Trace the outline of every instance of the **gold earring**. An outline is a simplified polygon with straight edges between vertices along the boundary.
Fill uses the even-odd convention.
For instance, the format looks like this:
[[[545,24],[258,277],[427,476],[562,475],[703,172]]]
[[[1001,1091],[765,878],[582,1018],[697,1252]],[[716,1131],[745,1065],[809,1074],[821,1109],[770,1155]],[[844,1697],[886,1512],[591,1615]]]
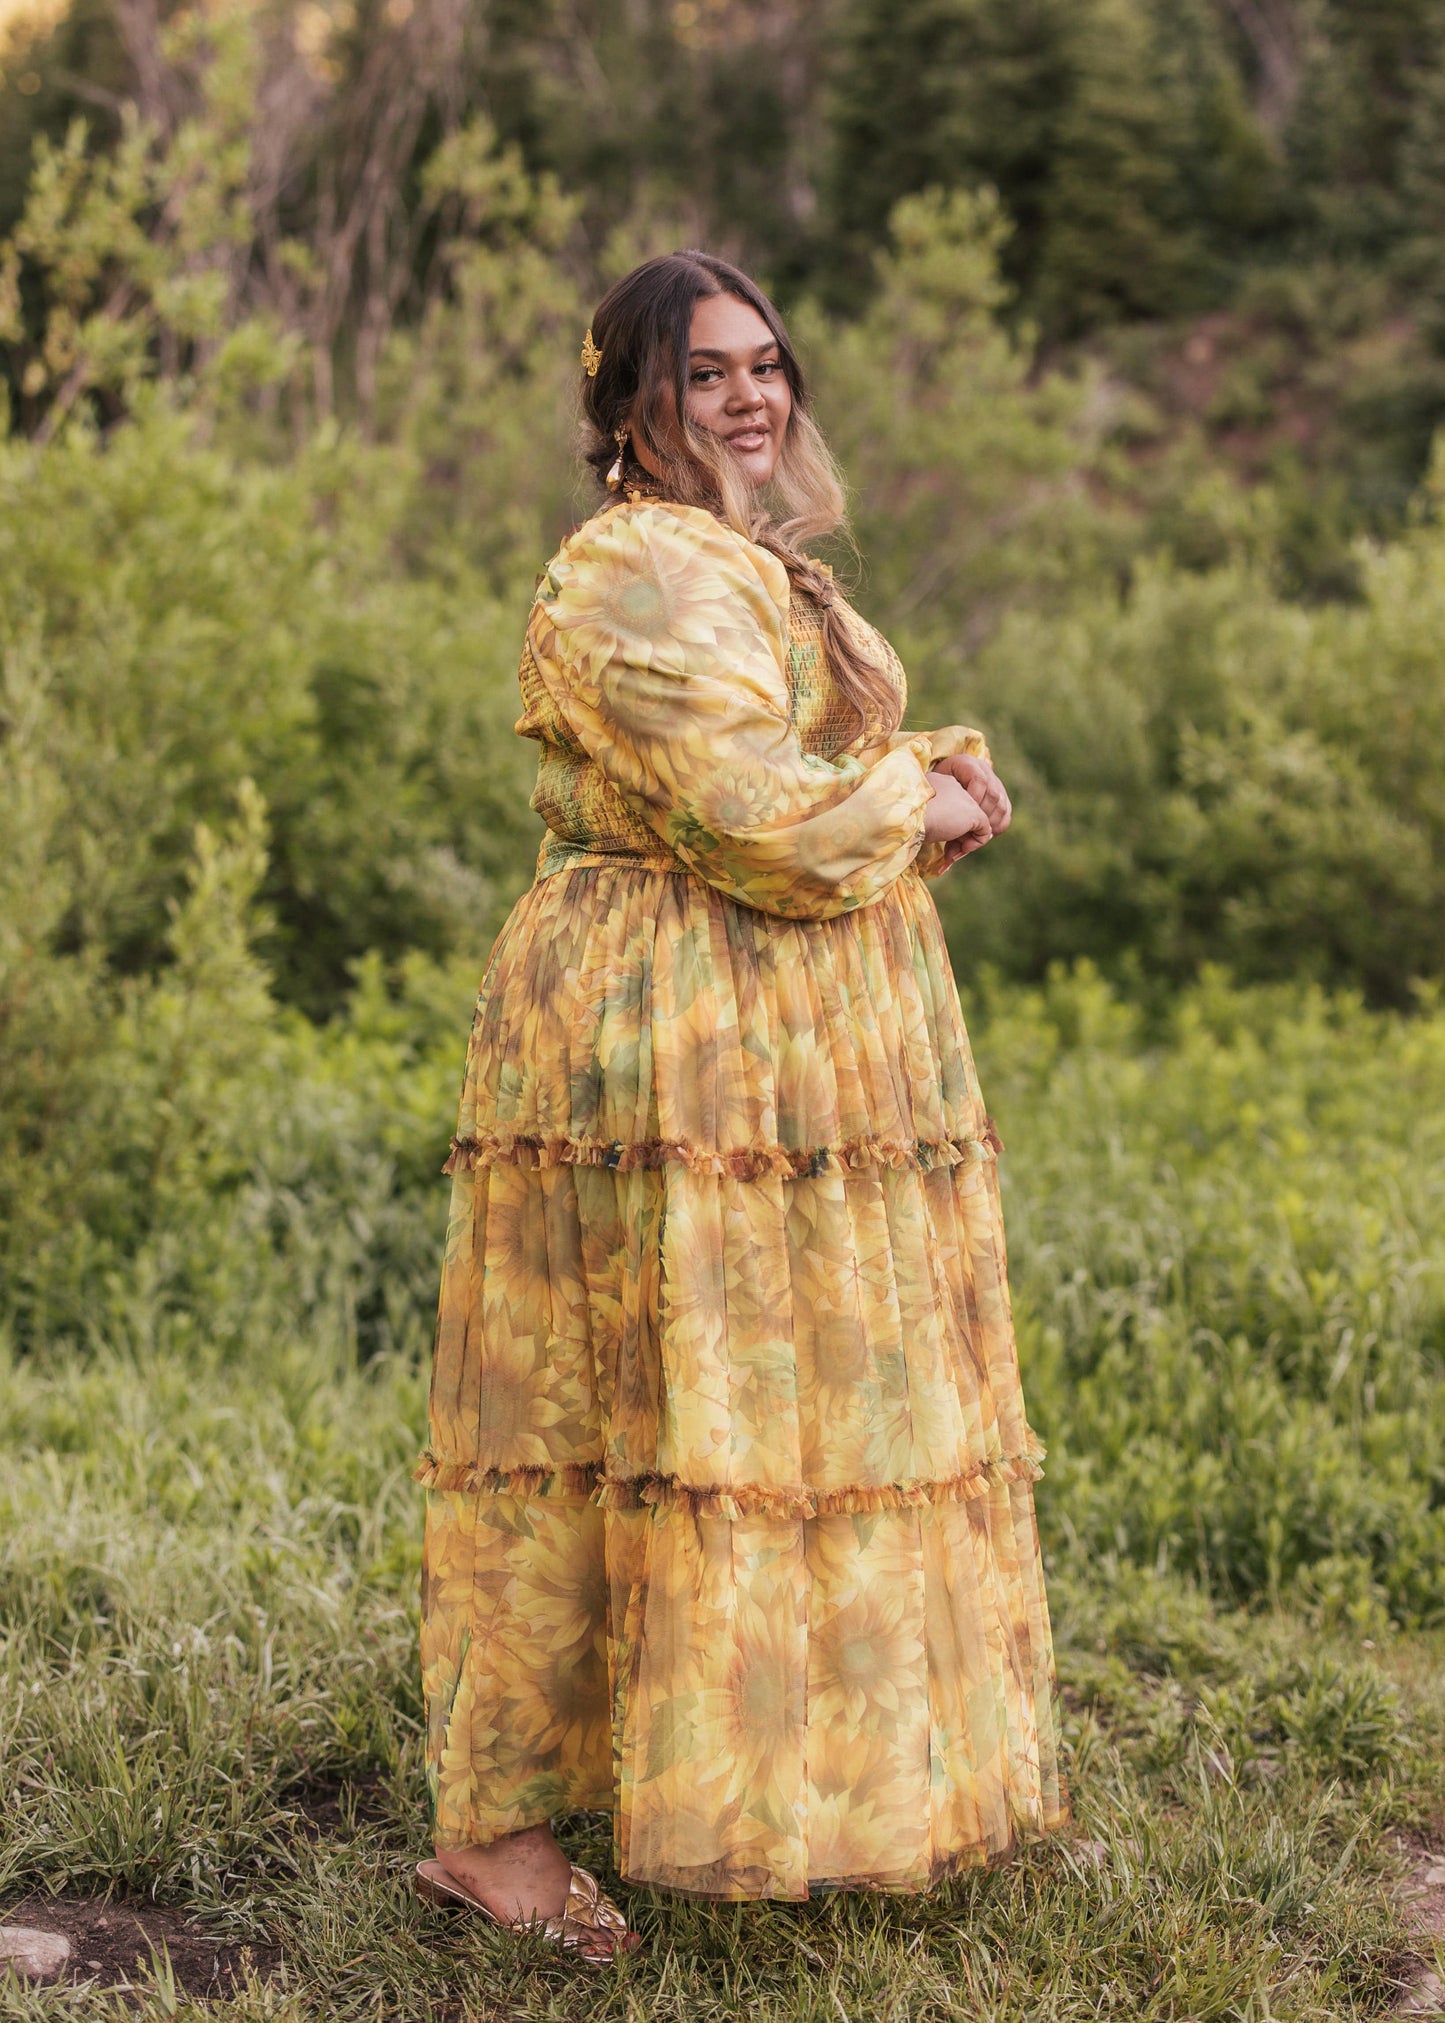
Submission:
[[[614,440],[617,446],[617,456],[607,473],[605,481],[608,487],[615,490],[620,487],[623,481],[625,458],[630,439],[628,428],[620,424],[614,432]]]

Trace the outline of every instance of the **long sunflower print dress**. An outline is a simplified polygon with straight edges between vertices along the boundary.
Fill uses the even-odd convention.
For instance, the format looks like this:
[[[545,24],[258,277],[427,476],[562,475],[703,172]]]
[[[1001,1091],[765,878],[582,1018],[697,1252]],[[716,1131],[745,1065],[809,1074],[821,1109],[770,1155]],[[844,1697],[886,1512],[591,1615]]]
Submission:
[[[802,1898],[821,1886],[913,1890],[1062,1823],[1051,1648],[1032,1496],[1042,1451],[1025,1420],[1009,1309],[992,1129],[984,1113],[937,914],[924,882],[925,769],[938,757],[984,746],[963,727],[855,745],[819,645],[819,615],[776,560],[701,510],[633,497],[572,535],[540,580],[522,660],[523,733],[543,746],[534,806],[548,823],[535,880],[500,932],[480,991],[462,1096],[432,1383],[422,1635],[430,1778],[439,1846],[478,1845],[576,1807],[611,1809],[620,1872],[629,1879],[705,1896]]]

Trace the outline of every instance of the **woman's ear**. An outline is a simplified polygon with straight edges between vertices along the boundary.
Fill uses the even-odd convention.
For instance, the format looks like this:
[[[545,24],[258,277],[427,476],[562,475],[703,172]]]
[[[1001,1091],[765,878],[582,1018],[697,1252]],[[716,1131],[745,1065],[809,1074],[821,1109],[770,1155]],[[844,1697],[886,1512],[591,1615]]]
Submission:
[[[625,425],[628,431],[631,456],[649,475],[660,480],[665,476],[664,462],[652,445],[645,428],[638,420],[638,402],[628,410]]]

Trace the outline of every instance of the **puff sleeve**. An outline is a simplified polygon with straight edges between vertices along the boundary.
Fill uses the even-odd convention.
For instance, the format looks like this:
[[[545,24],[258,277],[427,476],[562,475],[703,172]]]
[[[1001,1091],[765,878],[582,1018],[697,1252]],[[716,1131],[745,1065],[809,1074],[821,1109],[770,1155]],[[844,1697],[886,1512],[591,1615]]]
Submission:
[[[923,841],[931,734],[898,735],[863,754],[830,760],[803,753],[790,719],[787,661],[788,580],[782,564],[700,509],[638,501],[601,516],[567,543],[540,583],[531,636],[539,674],[581,746],[686,867],[739,902],[774,915],[829,918],[874,901],[915,860]]]

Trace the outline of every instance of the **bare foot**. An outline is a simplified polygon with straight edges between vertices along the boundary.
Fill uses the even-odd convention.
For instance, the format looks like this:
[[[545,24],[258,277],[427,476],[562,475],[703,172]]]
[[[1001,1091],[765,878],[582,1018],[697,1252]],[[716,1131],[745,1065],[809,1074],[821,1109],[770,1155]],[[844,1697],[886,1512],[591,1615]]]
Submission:
[[[561,1913],[567,1901],[571,1869],[569,1860],[554,1838],[550,1825],[546,1823],[510,1834],[487,1846],[451,1851],[436,1850],[440,1864],[498,1916],[509,1921],[548,1919]]]

